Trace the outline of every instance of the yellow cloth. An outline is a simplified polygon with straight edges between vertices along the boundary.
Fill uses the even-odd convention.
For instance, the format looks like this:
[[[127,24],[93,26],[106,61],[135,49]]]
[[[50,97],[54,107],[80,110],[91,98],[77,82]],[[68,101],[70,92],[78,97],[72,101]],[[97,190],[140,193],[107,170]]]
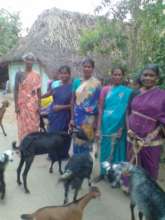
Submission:
[[[41,99],[41,107],[45,108],[49,106],[53,101],[53,97],[51,96],[44,98]]]

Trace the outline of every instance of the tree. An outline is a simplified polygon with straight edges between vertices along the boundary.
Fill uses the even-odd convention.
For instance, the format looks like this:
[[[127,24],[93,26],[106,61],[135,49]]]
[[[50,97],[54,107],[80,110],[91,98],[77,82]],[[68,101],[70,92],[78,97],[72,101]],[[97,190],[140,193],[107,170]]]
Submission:
[[[19,36],[21,29],[21,25],[19,15],[18,13],[11,13],[4,9],[0,9],[0,56],[2,56],[4,54],[16,44],[19,38]]]
[[[126,43],[127,39],[126,35],[122,32],[122,27],[118,21],[111,21],[111,23],[108,19],[101,17],[100,17],[96,23],[95,27],[93,29],[89,30],[87,29],[83,30],[83,32],[80,39],[80,50],[83,55],[87,55],[90,53],[95,54],[96,56],[99,54],[103,57],[104,57],[111,61],[111,64],[118,64],[120,60],[124,60],[124,56],[128,53]]]
[[[114,27],[110,35],[106,36],[116,41],[116,39],[120,39],[120,42],[124,42],[125,46],[121,47],[115,44],[115,48],[119,48],[122,52],[122,56],[118,56],[121,63],[123,58],[128,65],[128,69],[130,73],[134,73],[140,70],[145,64],[150,63],[156,63],[160,65],[161,69],[165,72],[165,4],[163,0],[119,0],[114,2],[113,0],[102,0],[101,4],[96,8],[96,13],[100,14],[103,10],[106,18],[108,17],[111,21],[109,25],[110,27],[112,23],[120,24],[120,30]],[[87,45],[87,41],[91,41],[91,36],[96,36],[96,30],[94,34],[91,30],[90,37],[88,34],[88,40],[86,37],[86,47]],[[107,40],[106,49],[111,47],[111,40]],[[100,29],[99,36],[102,36],[101,32],[106,30]],[[101,42],[101,39],[95,38],[96,42]],[[111,54],[114,50],[107,50]],[[123,41],[121,36],[124,36],[125,41]],[[106,28],[109,29],[108,25]],[[165,76],[162,77],[165,79]]]

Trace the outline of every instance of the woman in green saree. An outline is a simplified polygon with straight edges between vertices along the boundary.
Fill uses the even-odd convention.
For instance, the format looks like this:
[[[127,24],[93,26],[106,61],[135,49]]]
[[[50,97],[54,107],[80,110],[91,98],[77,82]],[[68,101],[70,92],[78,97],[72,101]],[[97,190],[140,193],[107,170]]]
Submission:
[[[124,76],[124,71],[120,68],[116,68],[112,70],[112,85],[107,86],[103,87],[100,95],[99,110],[98,127],[96,136],[100,139],[100,175],[96,179],[96,183],[104,178],[105,170],[101,166],[102,162],[107,160],[113,163],[117,163],[121,161],[126,161],[126,123],[125,117],[126,119],[126,113],[131,94],[133,90],[123,85],[122,84]]]

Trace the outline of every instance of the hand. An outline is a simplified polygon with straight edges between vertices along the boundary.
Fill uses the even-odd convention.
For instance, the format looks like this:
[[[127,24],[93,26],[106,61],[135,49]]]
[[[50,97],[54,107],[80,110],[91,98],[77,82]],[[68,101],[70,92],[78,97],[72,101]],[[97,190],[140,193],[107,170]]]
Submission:
[[[150,142],[154,139],[154,135],[152,134],[148,134],[144,140],[145,144],[150,144]]]
[[[96,130],[95,136],[96,140],[99,140],[101,135],[100,132],[99,128],[98,130]]]
[[[69,127],[69,129],[73,129],[75,126],[74,120],[70,120]]]
[[[20,111],[21,110],[17,107],[15,107],[15,113],[17,113],[17,115]]]
[[[61,105],[55,105],[53,108],[53,109],[55,112],[59,112],[59,111],[63,110],[63,106]]]
[[[117,138],[120,139],[122,135],[123,130],[124,129],[120,128],[117,133]]]
[[[127,132],[129,137],[131,138],[135,138],[136,136],[136,135],[133,131],[129,129]]]

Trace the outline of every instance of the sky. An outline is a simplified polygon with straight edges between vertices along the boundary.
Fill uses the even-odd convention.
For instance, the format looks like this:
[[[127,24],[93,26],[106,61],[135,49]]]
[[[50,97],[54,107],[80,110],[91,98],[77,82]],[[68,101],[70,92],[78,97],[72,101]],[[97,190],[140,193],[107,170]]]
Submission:
[[[20,12],[20,17],[23,25],[23,29],[25,32],[26,28],[30,28],[31,26],[37,18],[39,14],[41,14],[43,10],[44,10],[55,7],[61,9],[69,10],[72,11],[76,11],[89,14],[92,14],[95,8],[101,0],[25,0],[0,0],[0,8],[4,8],[10,11],[11,12],[15,11],[16,12]]]

